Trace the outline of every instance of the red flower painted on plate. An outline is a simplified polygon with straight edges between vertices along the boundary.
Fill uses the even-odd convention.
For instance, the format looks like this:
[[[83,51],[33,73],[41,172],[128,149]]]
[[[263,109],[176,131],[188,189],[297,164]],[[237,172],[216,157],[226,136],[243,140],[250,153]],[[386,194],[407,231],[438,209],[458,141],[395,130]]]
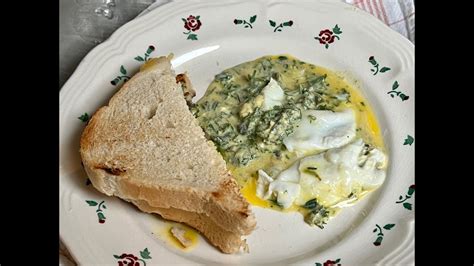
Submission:
[[[119,256],[118,255],[114,255],[112,256],[116,259],[119,266],[145,266],[146,264],[145,260],[153,258],[150,255],[150,253],[146,247],[144,250],[139,252],[140,253],[140,257],[136,256],[132,254],[123,253],[123,254]]]
[[[121,266],[139,266],[140,264],[138,261],[138,257],[137,257],[132,254],[126,254],[124,253],[118,258],[122,259],[118,261],[118,265]]]
[[[335,266],[336,265],[336,261],[328,260],[325,262],[324,262],[323,266]]]
[[[198,38],[197,34],[193,33],[199,30],[202,24],[200,20],[200,16],[198,15],[196,16],[190,15],[186,18],[181,18],[184,23],[184,28],[189,31],[185,32],[182,33],[186,35],[187,35],[187,40],[194,40],[192,41],[198,40]]]
[[[329,48],[329,44],[333,43],[335,40],[336,39],[340,40],[340,39],[339,35],[343,33],[342,32],[338,25],[336,24],[332,30],[328,29],[321,30],[318,36],[313,38],[317,39],[315,40],[319,40],[320,44],[324,45],[327,50]]]
[[[315,266],[341,266],[341,264],[339,262],[342,260],[339,258],[335,260],[328,260],[323,263],[315,263]]]
[[[186,19],[184,27],[188,30],[195,31],[199,30],[202,24],[200,20],[199,21],[199,16],[197,17],[191,15]]]
[[[328,29],[327,29],[320,31],[319,36],[319,42],[322,44],[326,44],[333,43],[335,38],[332,31]]]

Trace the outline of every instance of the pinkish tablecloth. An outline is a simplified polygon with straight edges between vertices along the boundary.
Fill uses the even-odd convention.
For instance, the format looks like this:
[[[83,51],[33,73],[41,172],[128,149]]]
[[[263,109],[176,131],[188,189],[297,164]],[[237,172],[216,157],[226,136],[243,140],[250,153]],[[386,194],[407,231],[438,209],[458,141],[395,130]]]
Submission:
[[[413,43],[415,39],[415,8],[413,0],[345,0],[344,2],[351,4],[371,14],[383,22],[387,25],[407,38]]]

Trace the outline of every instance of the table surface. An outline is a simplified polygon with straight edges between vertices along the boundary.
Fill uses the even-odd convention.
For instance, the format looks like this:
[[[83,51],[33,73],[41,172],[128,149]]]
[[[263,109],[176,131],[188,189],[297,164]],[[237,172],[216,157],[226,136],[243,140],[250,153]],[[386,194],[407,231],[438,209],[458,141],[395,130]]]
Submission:
[[[59,81],[59,88],[61,88],[74,71],[80,62],[88,53],[93,48],[98,44],[104,41],[118,28],[138,15],[151,4],[156,0],[60,0],[60,58]],[[109,7],[113,15],[110,19],[102,15],[96,14],[94,10],[106,6],[104,2],[115,2],[115,6]]]

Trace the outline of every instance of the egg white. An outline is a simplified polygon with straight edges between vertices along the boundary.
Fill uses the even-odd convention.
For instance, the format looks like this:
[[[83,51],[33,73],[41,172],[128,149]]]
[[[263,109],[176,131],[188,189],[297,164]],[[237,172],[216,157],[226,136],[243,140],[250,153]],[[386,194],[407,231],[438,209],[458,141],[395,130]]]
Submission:
[[[369,151],[362,139],[358,139],[340,148],[331,149],[319,154],[303,157],[287,169],[283,171],[274,179],[263,171],[259,171],[257,191],[257,196],[266,199],[274,198],[283,208],[287,208],[295,204],[302,207],[308,200],[316,198],[319,203],[326,207],[344,207],[349,206],[366,193],[380,186],[385,180],[386,157],[384,153],[375,148]]]
[[[286,137],[283,142],[287,149],[291,152],[305,152],[317,150],[323,150],[340,147],[352,141],[356,135],[356,119],[354,111],[351,109],[347,109],[341,112],[337,112],[322,110],[306,110],[302,112],[302,118],[299,124],[296,128],[293,133]]]

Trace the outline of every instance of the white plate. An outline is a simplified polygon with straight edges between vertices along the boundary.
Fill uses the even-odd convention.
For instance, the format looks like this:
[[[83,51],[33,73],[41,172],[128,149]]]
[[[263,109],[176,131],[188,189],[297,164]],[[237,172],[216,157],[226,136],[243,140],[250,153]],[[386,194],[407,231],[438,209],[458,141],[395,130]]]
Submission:
[[[337,260],[340,265],[402,265],[413,264],[413,246],[414,194],[408,195],[409,187],[414,184],[414,144],[406,144],[407,135],[414,136],[414,45],[371,16],[356,8],[336,1],[238,1],[178,1],[166,4],[128,23],[113,34],[110,39],[95,48],[82,62],[60,93],[60,237],[79,264],[117,264],[124,259],[118,259],[113,255],[133,254],[141,265],[145,264],[290,264],[322,265],[329,260]],[[110,82],[119,76],[132,76],[141,64],[135,57],[143,56],[150,45],[156,47],[150,56],[176,54],[172,64],[178,72],[187,71],[197,90],[197,98],[201,97],[214,75],[227,68],[264,55],[288,53],[302,60],[338,71],[356,82],[374,108],[382,129],[390,160],[387,178],[383,186],[353,208],[346,209],[337,217],[331,220],[324,230],[307,226],[299,213],[285,214],[254,207],[258,224],[256,229],[248,238],[250,254],[224,255],[201,238],[197,247],[189,252],[183,252],[167,244],[159,233],[165,222],[156,216],[142,213],[131,205],[114,197],[106,197],[86,183],[86,176],[80,165],[79,140],[84,124],[77,118],[86,112],[90,114],[105,103],[123,83],[123,77],[115,87]],[[199,29],[186,35],[183,19],[190,15],[198,16],[202,24]],[[338,36],[327,48],[314,38],[327,28]],[[105,202],[106,208],[102,205],[90,206],[86,201]],[[247,24],[234,24],[235,19],[246,20]],[[105,223],[99,223],[99,212],[105,217]],[[380,246],[373,244],[382,233]],[[337,25],[342,33],[336,34],[333,29]],[[378,64],[368,62],[371,55]],[[391,93],[395,81],[400,85]],[[257,19],[251,24],[249,19],[255,15]],[[382,67],[390,67],[389,71],[381,72]],[[275,27],[271,26],[269,20],[275,21]],[[410,97],[402,101],[403,94]],[[189,35],[195,33],[196,41]],[[143,251],[146,247],[150,258]]]

